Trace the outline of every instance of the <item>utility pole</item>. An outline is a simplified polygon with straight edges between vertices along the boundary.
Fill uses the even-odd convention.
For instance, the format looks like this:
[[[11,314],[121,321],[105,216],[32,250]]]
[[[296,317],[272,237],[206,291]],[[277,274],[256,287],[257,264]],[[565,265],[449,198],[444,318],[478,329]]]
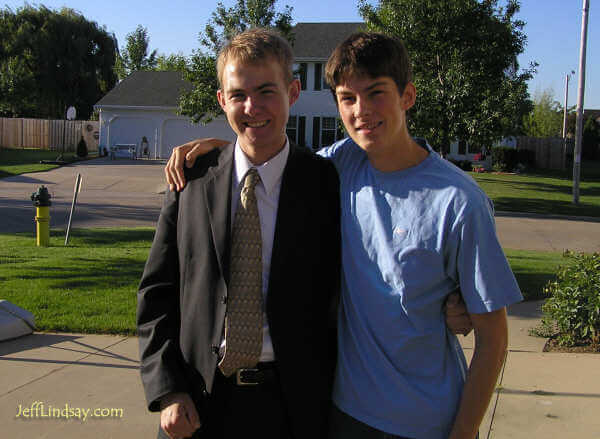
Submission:
[[[574,154],[573,173],[573,203],[578,205],[579,199],[580,168],[581,164],[582,135],[583,123],[583,114],[585,83],[586,52],[587,32],[589,5],[589,0],[583,0],[582,25],[580,47],[579,73],[576,130],[576,137]]]
[[[563,128],[562,135],[563,139],[565,139],[567,135],[567,127],[568,105],[568,90],[570,77],[576,73],[573,69],[571,72],[566,74],[565,77],[565,90],[564,105],[563,124]]]
[[[561,168],[566,169],[567,140],[567,130],[568,108],[568,90],[570,77],[575,74],[575,70],[571,70],[571,72],[565,75],[565,92],[564,103],[563,126],[562,136],[563,138],[563,146]]]

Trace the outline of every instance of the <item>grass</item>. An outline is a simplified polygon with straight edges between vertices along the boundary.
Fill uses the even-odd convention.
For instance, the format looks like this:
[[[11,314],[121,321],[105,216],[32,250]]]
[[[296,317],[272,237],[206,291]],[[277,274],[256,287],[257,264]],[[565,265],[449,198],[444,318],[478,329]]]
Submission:
[[[52,231],[49,248],[37,248],[32,234],[0,235],[0,284],[3,290],[0,297],[34,313],[38,330],[88,333],[135,334],[136,291],[155,231],[150,228],[116,229],[73,229],[68,247],[63,247],[64,235],[62,231]],[[553,279],[556,267],[566,262],[559,253],[512,250],[505,251],[526,300],[542,298],[542,290],[548,280]]]
[[[578,205],[572,204],[572,171],[535,170],[529,173],[516,175],[512,174],[477,173],[471,173],[471,175],[493,201],[497,211],[523,212],[545,214],[556,214],[580,216],[600,217],[600,162],[583,162],[582,167],[580,189],[580,201]]]
[[[136,292],[154,232],[151,228],[137,229],[76,229],[72,231],[68,247],[64,246],[64,232],[51,231],[50,248],[37,248],[32,234],[0,235],[0,284],[2,288],[1,297],[33,313],[36,319],[36,325],[40,330],[91,333],[135,334],[135,322]]]
[[[505,249],[505,253],[515,276],[520,287],[525,300],[535,300],[545,298],[543,294],[543,289],[547,282],[555,278],[556,268],[560,265],[570,264],[570,260],[562,257],[562,253],[554,252],[545,252],[522,250],[517,250]]]
[[[22,149],[12,149],[0,148],[0,178],[18,175],[25,173],[37,172],[50,170],[61,166],[57,164],[41,164],[40,160],[56,160],[60,152],[58,151],[28,148]],[[70,162],[80,159],[73,153],[65,153],[64,156],[65,161]]]

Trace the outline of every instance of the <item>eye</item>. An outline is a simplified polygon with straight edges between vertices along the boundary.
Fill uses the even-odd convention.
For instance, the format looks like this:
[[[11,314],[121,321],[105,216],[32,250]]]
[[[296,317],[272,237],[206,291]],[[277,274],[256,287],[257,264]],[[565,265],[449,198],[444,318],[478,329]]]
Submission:
[[[230,95],[230,100],[237,101],[242,101],[245,99],[245,95],[242,93],[235,93]]]

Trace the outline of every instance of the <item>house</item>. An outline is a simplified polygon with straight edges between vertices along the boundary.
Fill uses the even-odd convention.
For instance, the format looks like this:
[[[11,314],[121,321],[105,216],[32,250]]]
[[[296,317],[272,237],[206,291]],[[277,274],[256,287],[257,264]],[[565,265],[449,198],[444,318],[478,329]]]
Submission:
[[[473,161],[476,154],[483,153],[489,156],[490,150],[482,151],[481,146],[469,144],[466,140],[456,140],[450,144],[450,150],[447,156],[447,158],[454,160],[466,160]],[[493,145],[495,147],[500,146],[504,147],[517,148],[517,139],[513,136],[509,136],[501,139],[500,141]]]
[[[141,143],[143,137],[147,138],[150,158],[169,158],[173,147],[199,137],[216,137],[233,140],[235,136],[223,115],[206,125],[193,124],[188,117],[176,115],[180,91],[191,90],[192,85],[183,79],[182,74],[178,72],[139,71],[133,73],[102,98],[94,107],[100,114],[100,131],[99,148],[107,149],[119,144],[136,145],[138,156],[142,150]],[[293,30],[294,36],[293,50],[295,59],[294,69],[302,84],[301,96],[291,108],[287,128],[288,138],[297,144],[315,149],[330,144],[344,136],[337,115],[337,108],[324,79],[324,70],[328,57],[336,46],[349,35],[359,30],[362,23],[297,23]]]
[[[224,117],[205,125],[192,123],[190,118],[176,114],[180,92],[191,90],[191,84],[184,80],[181,72],[149,71],[139,71],[131,74],[100,100],[94,107],[99,110],[100,130],[99,149],[108,149],[120,144],[136,145],[138,156],[142,153],[142,140],[144,136],[148,142],[149,156],[155,158],[169,158],[173,147],[199,137],[218,137],[226,139],[234,139],[234,134]]]

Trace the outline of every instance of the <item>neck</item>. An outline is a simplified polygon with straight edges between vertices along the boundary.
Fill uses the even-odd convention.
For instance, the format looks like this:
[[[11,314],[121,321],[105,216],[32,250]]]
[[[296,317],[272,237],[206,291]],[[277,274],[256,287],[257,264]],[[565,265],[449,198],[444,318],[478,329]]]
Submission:
[[[429,152],[418,144],[407,133],[402,138],[383,148],[377,148],[372,151],[367,152],[368,159],[374,168],[382,172],[391,172],[403,170],[417,165],[427,158]]]
[[[252,164],[256,166],[261,165],[271,159],[279,153],[284,147],[286,143],[286,138],[284,134],[282,141],[277,143],[275,147],[270,146],[256,145],[246,145],[238,141],[241,149]]]

